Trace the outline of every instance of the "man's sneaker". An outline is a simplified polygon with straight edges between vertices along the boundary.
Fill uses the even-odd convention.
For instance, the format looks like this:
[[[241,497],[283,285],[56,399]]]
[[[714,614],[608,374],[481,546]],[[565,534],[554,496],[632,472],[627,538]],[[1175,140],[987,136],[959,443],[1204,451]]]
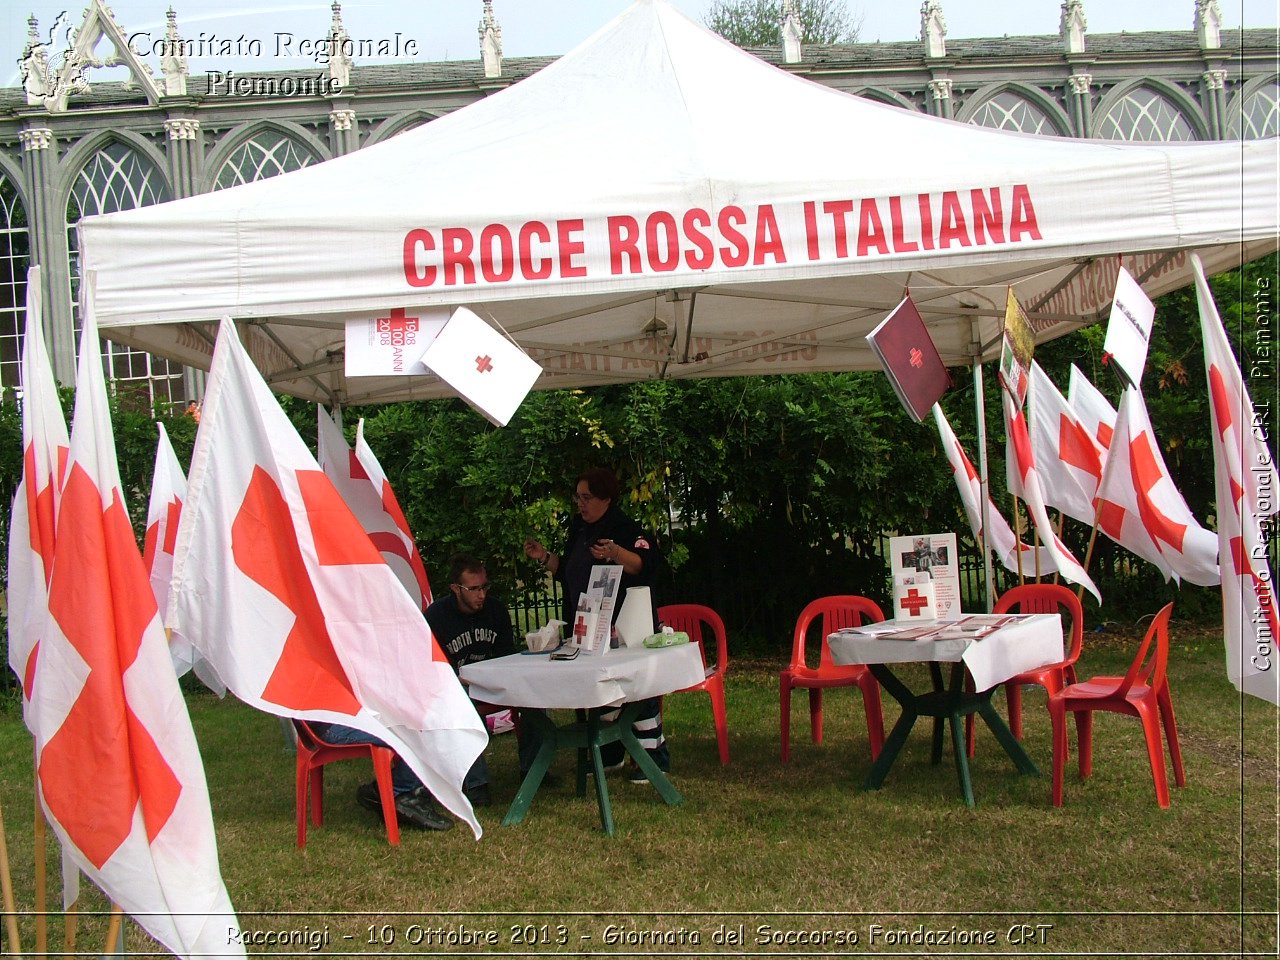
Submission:
[[[412,791],[396,796],[395,805],[398,822],[403,827],[439,831],[446,831],[454,827],[454,821],[445,816],[436,809],[434,799],[424,787],[418,787]]]
[[[540,784],[541,787],[554,788],[559,785],[559,777],[548,769],[544,774]],[[522,782],[528,776],[529,770],[522,770],[520,776]]]
[[[357,789],[356,796],[358,805],[366,809],[376,812],[381,813],[381,801],[379,788],[376,780],[361,784]]]
[[[481,784],[470,788],[464,788],[463,792],[474,808],[487,807],[491,806],[492,802],[490,788],[488,784]]]
[[[630,783],[641,784],[649,783],[649,779],[646,773],[637,765],[633,763],[629,770],[626,778]],[[668,771],[663,771],[664,775]]]

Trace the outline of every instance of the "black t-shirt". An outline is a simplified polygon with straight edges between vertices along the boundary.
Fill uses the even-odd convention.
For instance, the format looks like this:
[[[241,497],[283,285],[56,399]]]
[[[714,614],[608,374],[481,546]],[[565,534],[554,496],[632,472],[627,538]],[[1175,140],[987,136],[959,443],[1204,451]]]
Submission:
[[[507,609],[497,600],[489,598],[477,614],[469,614],[459,609],[457,599],[452,592],[428,606],[425,616],[442,650],[455,671],[468,664],[514,653],[513,627]]]
[[[639,523],[624,514],[612,503],[605,514],[593,524],[586,524],[578,514],[572,518],[567,539],[556,575],[563,589],[562,620],[572,625],[580,594],[587,592],[592,566],[605,563],[591,557],[590,546],[600,539],[611,540],[619,546],[641,556],[642,570],[636,575],[624,573],[621,579],[621,591],[612,614],[615,620],[620,613],[626,590],[633,586],[652,586],[660,558],[653,536],[646,533]]]

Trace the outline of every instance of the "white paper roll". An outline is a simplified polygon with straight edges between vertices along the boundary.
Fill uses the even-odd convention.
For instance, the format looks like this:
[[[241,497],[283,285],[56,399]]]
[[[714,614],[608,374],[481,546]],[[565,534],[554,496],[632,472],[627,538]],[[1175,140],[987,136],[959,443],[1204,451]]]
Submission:
[[[648,587],[632,586],[626,592],[621,611],[615,625],[623,644],[628,647],[642,646],[644,639],[655,632],[650,591]]]

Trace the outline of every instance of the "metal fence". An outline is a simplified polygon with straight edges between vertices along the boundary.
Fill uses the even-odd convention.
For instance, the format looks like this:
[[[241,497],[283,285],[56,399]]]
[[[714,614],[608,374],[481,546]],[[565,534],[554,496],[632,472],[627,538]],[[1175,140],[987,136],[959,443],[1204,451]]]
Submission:
[[[791,626],[803,605],[822,593],[845,592],[867,595],[889,611],[891,592],[888,558],[891,533],[878,536],[875,549],[883,575],[847,584],[829,584],[813,596],[799,596],[772,603],[747,590],[733,590],[733,574],[720,579],[716,597],[700,596],[687,585],[700,579],[696,572],[665,569],[654,591],[658,603],[681,602],[705,603],[716,608],[724,619],[736,650],[763,655],[785,655],[790,642]],[[1094,549],[1089,570],[1108,604],[1101,611],[1086,598],[1086,618],[1091,621],[1137,619],[1173,599],[1183,616],[1219,617],[1218,589],[1165,584],[1154,567],[1100,538]],[[555,580],[527,585],[516,582],[500,594],[510,611],[517,637],[561,615],[562,595]],[[973,611],[985,610],[985,576],[982,556],[970,537],[959,536],[957,561],[963,609]],[[1268,552],[1272,571],[1280,570],[1280,526],[1269,529]],[[1017,576],[996,564],[992,571],[996,596],[1017,582]],[[0,671],[0,693],[13,694],[18,682],[7,667]],[[7,543],[8,511],[0,511],[0,532]],[[7,659],[7,630],[0,638]],[[759,557],[747,557],[738,562],[760,563]],[[1081,557],[1085,545],[1070,544]],[[0,566],[5,562],[4,551],[0,551]]]

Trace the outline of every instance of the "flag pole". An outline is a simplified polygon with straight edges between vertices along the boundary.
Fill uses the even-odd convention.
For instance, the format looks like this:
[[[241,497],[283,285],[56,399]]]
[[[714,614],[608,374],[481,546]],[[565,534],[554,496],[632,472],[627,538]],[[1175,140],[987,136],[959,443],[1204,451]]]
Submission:
[[[1058,510],[1058,523],[1056,533],[1059,540],[1061,540],[1063,531],[1065,526],[1065,516],[1061,509]],[[1060,571],[1054,570],[1053,582],[1056,586],[1060,581]],[[1087,572],[1087,561],[1085,565]]]
[[[1095,517],[1082,566],[1085,572],[1088,572],[1092,554],[1096,540],[1099,527],[1102,504],[1100,497],[1095,512]],[[1084,586],[1080,585],[1077,591],[1078,599],[1083,600]]]
[[[120,935],[122,922],[122,907],[113,903],[103,952],[103,956],[110,956],[116,953]]]
[[[78,925],[78,899],[67,907],[64,913],[64,955],[67,960],[72,960],[75,953]]]
[[[1018,498],[1016,494],[1011,494],[1015,533],[1015,552],[1017,559],[1017,570],[1019,585],[1024,585],[1024,575],[1022,561],[1022,528],[1021,517],[1018,508]]]
[[[6,837],[4,832],[3,815],[0,810],[0,885],[6,917],[6,930],[10,946],[10,953],[15,956],[20,956],[21,952],[15,900]]]
[[[38,788],[33,785],[34,811],[34,866],[36,937],[35,952],[42,955],[47,951],[47,873],[46,869],[47,823],[40,805]]]
[[[988,533],[990,529],[989,490],[985,412],[985,392],[979,320],[975,315],[971,320],[973,351],[973,374],[979,466],[979,483],[982,551],[984,560],[985,612],[992,612],[994,601],[994,572],[990,549],[987,545]]]

